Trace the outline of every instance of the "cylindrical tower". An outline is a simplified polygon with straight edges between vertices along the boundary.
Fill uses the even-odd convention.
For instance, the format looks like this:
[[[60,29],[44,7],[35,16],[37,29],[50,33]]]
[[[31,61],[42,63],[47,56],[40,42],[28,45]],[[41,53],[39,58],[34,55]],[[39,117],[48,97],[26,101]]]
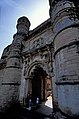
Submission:
[[[10,51],[9,53],[7,62],[4,75],[3,84],[2,82],[3,87],[1,88],[3,88],[2,92],[4,96],[3,100],[2,101],[3,108],[4,107],[10,106],[10,105],[19,101],[19,88],[21,79],[22,65],[22,54],[21,56],[22,48],[22,44],[21,44],[23,39],[24,39],[26,35],[28,35],[30,24],[29,20],[25,17],[22,17],[18,19],[17,29],[17,33],[13,36],[13,41],[10,47]]]
[[[27,35],[30,27],[30,23],[28,19],[28,17],[27,19],[24,15],[23,17],[20,17],[17,22],[16,29],[17,27],[17,33],[21,33],[22,35],[22,33]]]
[[[77,0],[73,1],[74,0],[49,0],[50,6],[50,14],[52,25],[54,36],[54,54],[55,76],[54,91],[55,89],[54,98],[54,107],[56,110],[60,110],[60,112],[64,112],[63,113],[68,115],[69,116],[75,116],[79,115],[79,18],[79,14],[78,10],[79,4],[78,6],[79,2]]]

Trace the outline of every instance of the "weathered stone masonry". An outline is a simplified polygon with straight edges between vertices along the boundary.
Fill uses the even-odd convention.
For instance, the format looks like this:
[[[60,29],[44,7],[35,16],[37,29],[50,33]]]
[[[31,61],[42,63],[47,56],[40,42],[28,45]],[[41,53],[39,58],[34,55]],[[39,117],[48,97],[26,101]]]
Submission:
[[[33,76],[36,70],[41,69],[45,75],[44,79],[43,79],[43,75],[40,80],[42,82],[40,83],[41,87],[40,89],[41,91],[40,95],[41,99],[46,98],[47,94],[46,85],[47,87],[46,81],[51,78],[52,84],[53,108],[53,112],[55,112],[56,116],[58,119],[62,119],[66,118],[63,116],[72,117],[70,118],[79,116],[79,10],[78,12],[79,6],[79,2],[76,0],[75,1],[71,0],[49,0],[50,8],[50,19],[47,20],[37,27],[31,31],[29,30],[30,24],[29,20],[25,17],[22,17],[18,19],[17,26],[17,33],[13,36],[13,40],[12,44],[6,47],[3,52],[0,62],[0,111],[2,108],[2,110],[9,106],[13,103],[20,101],[21,104],[25,103],[24,100],[27,96],[28,92],[32,92],[33,88],[33,86],[32,82],[35,83],[35,82],[33,82],[34,78]],[[60,115],[63,114],[64,116]],[[36,81],[36,83],[38,85]]]
[[[54,53],[55,75],[55,79],[54,90],[58,91],[55,93],[54,94],[54,108],[57,109],[57,108],[65,114],[69,115],[70,116],[74,116],[79,115],[79,56],[78,52],[79,36],[79,22],[77,10],[78,8],[78,4],[75,3],[79,1],[72,2],[74,1],[71,0],[50,0],[50,14],[52,22],[52,24],[54,35]]]
[[[0,69],[1,75],[0,80],[1,84],[0,95],[0,103],[1,109],[5,109],[4,108],[11,105],[11,103],[17,103],[19,98],[19,87],[21,79],[22,66],[22,62],[21,51],[22,47],[21,43],[22,41],[28,33],[29,28],[30,24],[29,20],[27,18],[23,17],[21,20],[21,17],[18,21],[17,28],[17,33],[13,36],[13,40],[12,44],[5,49],[2,56],[1,61],[2,61],[1,64],[2,68]],[[5,67],[4,65],[5,63]]]

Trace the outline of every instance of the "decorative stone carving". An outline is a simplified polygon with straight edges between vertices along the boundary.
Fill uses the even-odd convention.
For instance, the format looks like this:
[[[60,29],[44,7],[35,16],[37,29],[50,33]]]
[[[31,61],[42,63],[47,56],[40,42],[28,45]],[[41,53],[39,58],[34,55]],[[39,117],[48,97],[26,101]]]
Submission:
[[[44,39],[42,38],[40,38],[38,39],[34,41],[33,40],[32,47],[33,49],[40,48],[43,44],[44,46]]]

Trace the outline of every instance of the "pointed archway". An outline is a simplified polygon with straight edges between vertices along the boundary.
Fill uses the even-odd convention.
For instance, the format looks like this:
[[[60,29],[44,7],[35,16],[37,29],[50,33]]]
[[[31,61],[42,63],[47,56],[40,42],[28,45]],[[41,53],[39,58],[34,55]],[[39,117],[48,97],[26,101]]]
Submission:
[[[42,70],[44,69],[38,65],[38,66],[35,67],[31,73],[30,77],[32,78],[30,78],[32,86],[31,89],[32,87],[31,91],[32,90],[31,94],[32,92],[32,98],[34,104],[35,102],[37,97],[41,100],[39,101],[43,101],[46,100],[47,96],[47,84],[48,80],[47,82],[48,73],[47,75],[46,71]]]

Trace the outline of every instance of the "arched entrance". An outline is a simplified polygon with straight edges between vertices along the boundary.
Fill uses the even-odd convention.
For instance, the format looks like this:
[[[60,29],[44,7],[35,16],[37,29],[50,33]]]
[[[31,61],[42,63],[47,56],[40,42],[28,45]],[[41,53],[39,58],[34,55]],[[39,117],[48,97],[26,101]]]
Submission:
[[[36,66],[35,67],[31,73],[30,76],[31,90],[30,88],[31,92],[32,98],[34,104],[36,102],[36,98],[38,97],[40,101],[41,103],[41,101],[45,101],[47,97],[49,94],[50,92],[51,94],[51,81],[47,73],[46,74],[46,70],[45,72],[42,67],[38,65]]]

